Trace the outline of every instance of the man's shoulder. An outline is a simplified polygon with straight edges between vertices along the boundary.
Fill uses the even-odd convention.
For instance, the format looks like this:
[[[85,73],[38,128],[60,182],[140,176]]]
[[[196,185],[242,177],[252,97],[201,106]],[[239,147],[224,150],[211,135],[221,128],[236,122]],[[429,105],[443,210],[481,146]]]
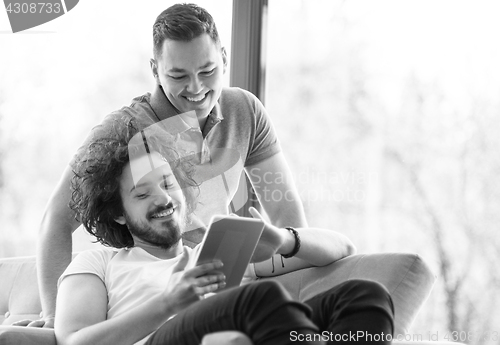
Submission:
[[[77,261],[88,261],[105,263],[110,261],[120,250],[112,248],[106,247],[102,247],[102,248],[86,250],[78,253],[77,254],[74,260]]]
[[[109,263],[113,259],[116,254],[116,250],[107,247],[103,247],[99,249],[86,250],[77,254],[75,258],[71,262],[64,272],[60,277],[58,281],[58,285],[68,276],[78,274],[93,274],[99,277],[103,282],[105,278],[105,273]]]
[[[226,119],[231,119],[239,123],[241,121],[252,121],[251,118],[260,117],[262,113],[266,113],[264,107],[260,101],[255,95],[248,91],[237,87],[228,87],[223,89],[220,98],[219,103],[222,115]]]
[[[252,103],[259,99],[252,93],[248,91],[238,87],[225,87],[222,89],[221,98],[220,97],[221,103],[247,102]]]
[[[130,104],[122,107],[112,112],[106,116],[105,120],[113,120],[118,118],[127,117],[133,117],[139,119],[149,120],[154,118],[154,112],[150,104],[151,95],[149,92],[140,96],[133,98]]]

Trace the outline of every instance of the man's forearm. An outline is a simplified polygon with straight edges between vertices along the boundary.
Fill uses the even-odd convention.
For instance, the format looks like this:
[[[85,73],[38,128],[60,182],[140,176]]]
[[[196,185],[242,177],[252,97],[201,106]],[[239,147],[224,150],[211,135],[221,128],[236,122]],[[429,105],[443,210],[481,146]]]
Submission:
[[[120,344],[128,344],[135,343],[154,331],[164,324],[173,313],[164,307],[164,303],[160,295],[158,295],[145,302],[116,317],[91,325],[70,333],[60,331],[61,324],[57,324],[56,333],[58,344],[65,345],[70,345],[91,344],[95,345]]]
[[[291,186],[287,188],[283,188],[283,186],[278,186],[283,189],[275,189],[279,191],[278,195],[286,195],[286,198],[273,199],[268,194],[264,193],[257,194],[259,200],[269,218],[270,222],[277,227],[282,228],[289,226],[294,227],[307,228],[308,226],[302,202],[299,193]]]
[[[47,227],[54,226],[64,226],[64,224],[46,224],[42,223],[37,249],[37,265],[39,286],[41,303],[44,317],[47,318],[54,317],[55,313],[55,305],[57,293],[57,282],[59,278],[71,261],[72,247],[72,230],[70,229],[56,231]]]
[[[288,200],[284,200],[280,202],[273,203],[269,203],[265,204],[264,208],[269,217],[272,224],[278,227],[285,227],[289,226],[296,227],[307,228],[308,225],[303,207],[300,198],[296,192],[295,194],[295,198]]]
[[[347,256],[352,255],[357,251],[354,244],[344,235],[332,230],[316,228],[297,228],[301,242],[300,249],[293,258],[284,259],[279,255],[275,255],[274,260],[269,260],[255,264],[254,268],[257,276],[262,277],[266,277],[279,275],[305,268],[325,266]],[[296,242],[294,236],[291,236],[292,239],[285,252],[278,251],[278,254],[284,255],[290,253]]]
[[[40,228],[37,249],[37,266],[40,295],[43,313],[45,318],[52,317],[55,315],[55,304],[57,292],[57,280],[64,271],[71,261],[72,247],[72,232],[78,227],[79,223],[75,219],[75,214],[68,206],[71,199],[70,179],[73,173],[68,165],[48,203]]]
[[[264,161],[245,168],[260,203],[263,207],[270,220],[273,225],[280,227],[290,226],[295,227],[308,227],[305,214],[300,195],[295,185],[292,174],[282,153],[280,152]]]

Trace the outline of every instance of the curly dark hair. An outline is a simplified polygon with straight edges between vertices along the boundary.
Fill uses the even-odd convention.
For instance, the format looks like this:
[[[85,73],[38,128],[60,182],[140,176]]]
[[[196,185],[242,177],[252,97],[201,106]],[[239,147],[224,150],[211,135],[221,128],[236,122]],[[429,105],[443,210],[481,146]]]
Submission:
[[[122,215],[124,211],[120,193],[119,179],[124,167],[133,155],[135,150],[144,150],[144,146],[131,146],[131,140],[138,132],[143,135],[147,130],[147,143],[149,151],[157,151],[170,163],[173,173],[181,187],[186,198],[188,214],[194,212],[197,203],[195,194],[199,185],[193,180],[194,166],[189,159],[180,158],[180,151],[175,144],[175,138],[162,130],[161,127],[149,126],[145,123],[141,123],[129,114],[113,120],[112,125],[102,126],[96,129],[95,134],[88,145],[81,148],[73,166],[73,175],[71,181],[72,196],[69,206],[76,214],[76,219],[81,222],[89,233],[96,237],[97,241],[107,246],[118,248],[133,247],[134,241],[126,225],[119,224],[114,220]]]
[[[159,58],[161,54],[163,42],[167,39],[178,41],[183,41],[188,42],[202,34],[207,33],[217,45],[220,45],[220,39],[213,17],[203,8],[195,4],[175,4],[162,12],[157,18],[153,26],[153,52],[155,58]]]

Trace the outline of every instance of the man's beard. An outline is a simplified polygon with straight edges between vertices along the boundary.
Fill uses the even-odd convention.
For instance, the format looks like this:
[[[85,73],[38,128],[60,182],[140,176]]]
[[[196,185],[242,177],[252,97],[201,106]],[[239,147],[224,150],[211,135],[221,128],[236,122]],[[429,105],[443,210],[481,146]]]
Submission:
[[[168,220],[161,223],[161,229],[157,229],[153,227],[147,222],[142,220],[138,221],[134,221],[133,219],[129,218],[128,214],[125,214],[126,224],[131,234],[143,241],[154,246],[164,249],[169,249],[181,240],[186,221],[185,215],[181,214],[181,219],[179,223],[172,220]],[[154,212],[162,211],[160,209]]]

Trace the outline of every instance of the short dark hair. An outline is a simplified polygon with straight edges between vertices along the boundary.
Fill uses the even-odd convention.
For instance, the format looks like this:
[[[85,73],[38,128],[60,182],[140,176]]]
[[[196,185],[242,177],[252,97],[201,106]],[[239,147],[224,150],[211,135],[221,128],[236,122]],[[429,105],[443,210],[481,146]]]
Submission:
[[[88,232],[96,237],[97,241],[107,246],[118,248],[133,247],[134,241],[126,225],[119,224],[114,220],[122,215],[124,211],[120,191],[120,177],[125,166],[134,155],[134,151],[142,150],[139,146],[129,146],[130,141],[135,135],[153,127],[148,127],[129,115],[124,115],[113,121],[112,125],[101,126],[100,133],[93,138],[90,143],[81,149],[73,165],[73,175],[71,181],[72,196],[69,206],[76,214],[76,219],[80,221]],[[195,193],[199,185],[193,180],[194,166],[189,159],[180,159],[179,153],[175,148],[174,138],[168,139],[168,134],[158,128],[157,130],[148,131],[147,140],[148,149],[159,153],[168,161],[177,180],[186,198],[188,213],[194,212],[197,200]]]
[[[195,4],[176,4],[164,10],[157,18],[153,26],[153,49],[154,57],[157,58],[161,56],[163,42],[167,39],[189,42],[193,39],[198,37],[206,32],[216,44],[220,46],[220,38],[214,21],[211,15],[203,8]]]

